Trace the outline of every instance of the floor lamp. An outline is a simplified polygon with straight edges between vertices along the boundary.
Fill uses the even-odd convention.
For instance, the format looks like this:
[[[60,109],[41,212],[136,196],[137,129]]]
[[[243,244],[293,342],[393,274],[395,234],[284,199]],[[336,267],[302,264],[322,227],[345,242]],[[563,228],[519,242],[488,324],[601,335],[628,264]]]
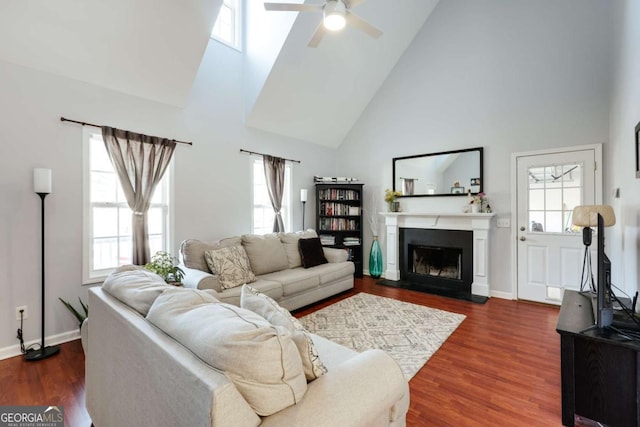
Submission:
[[[585,249],[583,260],[581,283],[580,292],[584,291],[585,285],[589,284],[589,290],[596,294],[596,287],[593,274],[591,259],[590,246],[592,242],[592,231],[591,227],[597,226],[597,217],[599,213],[603,218],[605,227],[611,226],[615,225],[616,220],[614,212],[612,207],[608,205],[581,205],[574,208],[572,216],[572,224],[583,227],[583,242]]]
[[[302,230],[306,229],[305,228],[305,206],[307,199],[308,196],[307,189],[301,189],[300,194],[300,199],[302,203]]]
[[[41,200],[41,229],[42,233],[41,240],[42,249],[41,254],[41,292],[42,296],[41,311],[41,330],[42,332],[40,349],[27,352],[24,358],[28,361],[35,361],[44,359],[59,353],[60,349],[58,346],[45,347],[45,197],[51,193],[52,185],[52,175],[50,169],[34,168],[34,192],[40,196]]]

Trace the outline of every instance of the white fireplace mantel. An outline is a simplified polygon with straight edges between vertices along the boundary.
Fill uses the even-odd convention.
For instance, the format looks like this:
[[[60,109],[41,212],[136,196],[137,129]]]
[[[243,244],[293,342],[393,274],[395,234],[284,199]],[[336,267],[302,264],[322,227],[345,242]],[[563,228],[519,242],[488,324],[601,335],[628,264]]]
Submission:
[[[495,213],[452,213],[430,212],[384,212],[380,214],[385,217],[386,233],[386,261],[385,278],[389,280],[400,280],[399,239],[399,228],[437,229],[448,230],[465,230],[473,232],[473,273],[472,294],[489,297],[490,282],[489,277],[489,233]]]

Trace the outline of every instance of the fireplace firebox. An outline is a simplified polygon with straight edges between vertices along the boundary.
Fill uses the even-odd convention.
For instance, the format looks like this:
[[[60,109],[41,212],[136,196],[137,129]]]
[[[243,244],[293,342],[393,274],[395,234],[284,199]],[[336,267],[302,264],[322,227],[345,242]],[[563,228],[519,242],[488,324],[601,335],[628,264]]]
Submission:
[[[468,300],[472,300],[473,266],[473,235],[472,231],[453,230],[405,228],[400,228],[399,238],[400,244],[399,250],[400,272],[400,281],[410,285],[412,289]]]

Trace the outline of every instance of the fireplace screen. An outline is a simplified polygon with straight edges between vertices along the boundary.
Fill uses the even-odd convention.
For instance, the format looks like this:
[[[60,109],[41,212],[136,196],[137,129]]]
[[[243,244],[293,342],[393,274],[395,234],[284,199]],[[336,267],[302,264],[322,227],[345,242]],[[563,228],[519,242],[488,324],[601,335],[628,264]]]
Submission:
[[[409,268],[412,273],[443,278],[461,280],[462,278],[462,249],[456,248],[448,248],[408,245],[412,255],[410,258],[412,264]]]

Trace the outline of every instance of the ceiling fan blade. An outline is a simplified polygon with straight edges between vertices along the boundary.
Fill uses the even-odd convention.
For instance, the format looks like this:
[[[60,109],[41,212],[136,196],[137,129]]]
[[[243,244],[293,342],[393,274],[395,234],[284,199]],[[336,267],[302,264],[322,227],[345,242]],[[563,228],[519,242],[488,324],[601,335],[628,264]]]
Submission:
[[[362,31],[374,38],[379,38],[383,33],[382,31],[362,18],[348,11],[347,12],[346,19],[349,24]]]
[[[365,2],[367,0],[343,0],[348,9],[352,9]]]
[[[271,3],[265,2],[264,6],[267,11],[287,11],[310,12],[321,11],[323,6],[324,5],[318,4],[307,4],[303,3],[299,4],[295,3]]]
[[[327,31],[322,22],[321,22],[314,33],[308,44],[308,47],[315,48],[317,47]]]

